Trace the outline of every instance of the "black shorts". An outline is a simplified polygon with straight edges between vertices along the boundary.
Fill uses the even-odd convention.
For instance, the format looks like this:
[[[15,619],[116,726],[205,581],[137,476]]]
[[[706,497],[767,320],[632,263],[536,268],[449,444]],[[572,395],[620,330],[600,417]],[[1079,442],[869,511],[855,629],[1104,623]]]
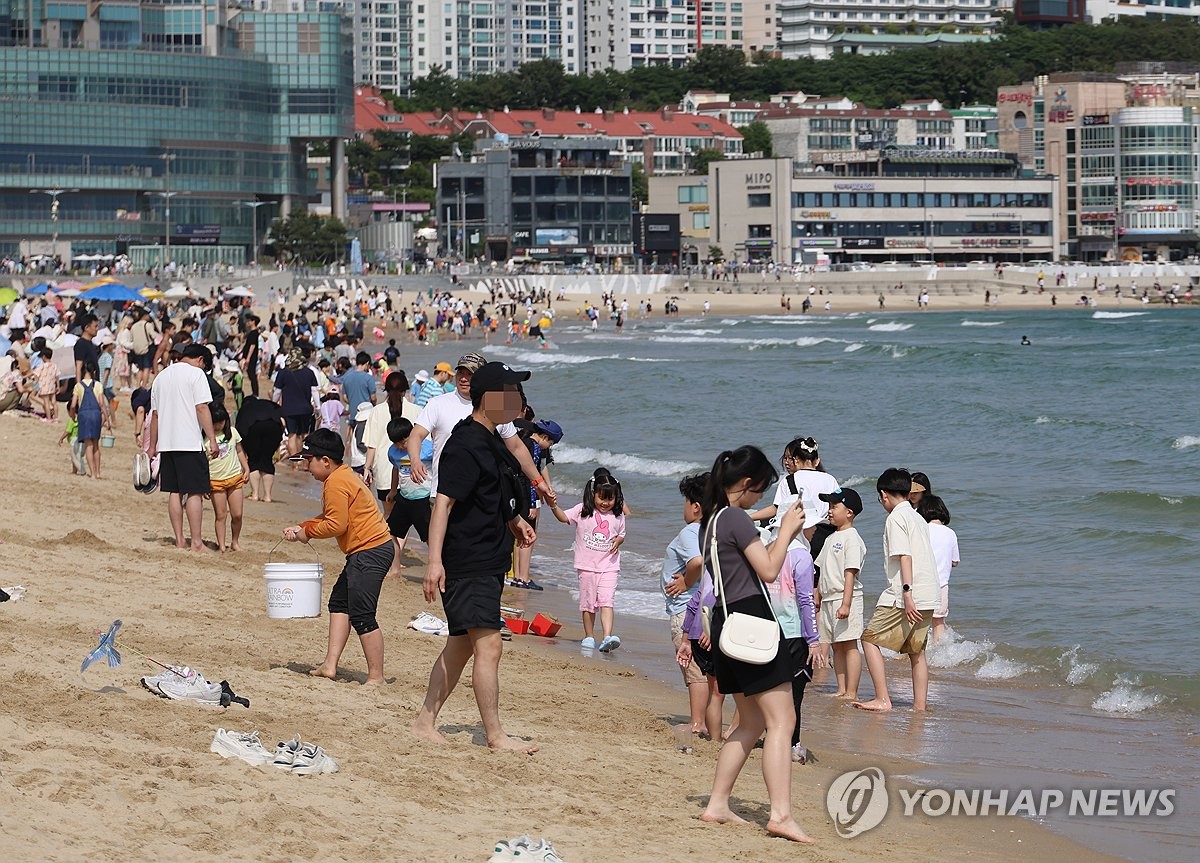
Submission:
[[[720,692],[725,695],[742,694],[749,696],[762,693],[785,683],[790,684],[794,675],[793,660],[781,637],[779,648],[774,659],[763,665],[755,665],[728,658],[719,649],[720,636],[724,621],[724,613],[720,602],[714,607],[711,629],[713,663]],[[738,612],[769,620],[773,618],[765,596],[755,595],[744,599],[728,603],[729,613]]]
[[[387,520],[388,526],[392,535],[400,540],[406,537],[410,529],[415,528],[421,540],[427,543],[431,512],[430,498],[407,499],[397,494]]]
[[[243,440],[243,445],[250,470],[268,474],[275,474],[274,456],[283,437],[283,427],[277,420],[260,420],[249,427]]]
[[[465,635],[469,629],[492,629],[499,630],[501,626],[500,607],[505,575],[501,573],[495,576],[484,576],[447,578],[442,598],[443,606],[447,619],[449,635],[454,636]]]
[[[285,417],[286,428],[289,435],[306,435],[313,430],[313,415],[311,413],[304,415],[289,415]]]
[[[394,547],[390,540],[380,545],[347,555],[345,565],[331,591],[328,602],[329,613],[347,614],[359,635],[366,634],[379,628],[375,619],[381,587],[393,561]]]
[[[145,353],[138,353],[130,352],[130,359],[135,368],[142,370],[151,370],[153,363],[154,351],[152,350]]]
[[[160,453],[159,490],[165,492],[187,494],[208,494],[211,490],[208,460],[203,452],[172,451]]]
[[[698,640],[691,640],[692,653],[693,659],[697,666],[704,675],[708,677],[715,677],[715,672],[713,662],[713,658],[711,650],[701,647]]]

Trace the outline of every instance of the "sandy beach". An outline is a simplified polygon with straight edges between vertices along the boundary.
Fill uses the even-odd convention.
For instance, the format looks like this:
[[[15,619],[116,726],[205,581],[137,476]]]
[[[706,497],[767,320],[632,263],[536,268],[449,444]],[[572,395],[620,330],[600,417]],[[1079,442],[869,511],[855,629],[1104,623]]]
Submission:
[[[697,821],[710,787],[715,745],[701,742],[691,756],[676,751],[671,725],[687,707],[681,689],[648,681],[617,656],[601,661],[576,656],[579,623],[569,616],[560,641],[514,637],[501,667],[502,717],[510,734],[535,740],[542,748],[534,758],[487,751],[466,679],[441,717],[450,745],[418,743],[407,733],[441,640],[402,628],[425,604],[418,585],[420,559],[409,554],[407,578],[385,584],[379,615],[386,637],[388,686],[364,689],[365,662],[352,641],[337,682],[311,679],[307,673],[324,649],[326,619],[268,620],[261,572],[282,528],[318,506],[298,492],[307,476],[284,476],[277,488],[281,504],[248,503],[242,553],[194,555],[171,548],[164,496],[134,493],[127,476],[134,444],[123,404],[116,448],[103,450],[104,480],[72,477],[66,449],[54,446],[57,430],[10,411],[0,416],[0,439],[6,451],[0,582],[28,587],[24,601],[0,604],[5,649],[0,656],[0,809],[5,815],[0,848],[9,860],[180,860],[409,859],[487,861],[495,840],[526,833],[551,839],[566,861],[874,861],[893,858],[932,859],[1096,861],[1102,857],[1019,818],[902,818],[892,780],[893,812],[881,827],[850,841],[837,837],[823,802],[830,781],[846,770],[880,765],[894,777],[915,766],[891,761],[878,751],[840,752],[826,747],[820,726],[830,714],[819,695],[806,713],[805,742],[822,756],[820,764],[795,769],[794,813],[818,844],[805,850],[765,835],[766,799],[756,752],[736,787],[735,807],[757,826],[720,828]],[[127,648],[121,667],[94,666],[81,676],[78,666],[103,629],[120,617],[123,642],[161,661],[186,663],[251,699],[252,708],[211,709],[159,699],[137,684],[140,676],[158,671]],[[336,775],[303,777],[223,759],[207,750],[216,728],[261,731],[268,746],[297,734],[326,748],[342,767]],[[341,560],[334,542],[313,543],[317,556],[336,574]],[[306,550],[291,545],[276,553],[297,560]],[[530,609],[553,600],[529,596]]]

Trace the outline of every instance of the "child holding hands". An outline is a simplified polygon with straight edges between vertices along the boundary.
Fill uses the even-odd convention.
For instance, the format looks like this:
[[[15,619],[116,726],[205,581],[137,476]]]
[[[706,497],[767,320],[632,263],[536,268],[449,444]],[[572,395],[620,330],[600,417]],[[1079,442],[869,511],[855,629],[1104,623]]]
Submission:
[[[607,653],[620,647],[621,639],[613,633],[615,592],[620,572],[620,548],[625,538],[625,521],[622,490],[619,481],[606,471],[598,473],[585,486],[582,504],[564,512],[555,502],[551,507],[552,514],[562,523],[575,525],[574,560],[580,584],[580,607],[585,636],[580,647],[589,650],[596,647],[595,620],[599,612],[602,636],[599,646],[600,652]]]

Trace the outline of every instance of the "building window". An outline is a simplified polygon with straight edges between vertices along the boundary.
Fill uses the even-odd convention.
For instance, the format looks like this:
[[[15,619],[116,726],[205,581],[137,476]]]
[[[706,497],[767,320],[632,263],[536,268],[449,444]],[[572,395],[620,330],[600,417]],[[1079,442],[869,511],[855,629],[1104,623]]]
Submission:
[[[747,206],[751,208],[766,207],[771,207],[771,193],[750,193],[747,199]]]
[[[302,55],[320,54],[320,25],[310,23],[299,23],[297,27],[298,53]]]

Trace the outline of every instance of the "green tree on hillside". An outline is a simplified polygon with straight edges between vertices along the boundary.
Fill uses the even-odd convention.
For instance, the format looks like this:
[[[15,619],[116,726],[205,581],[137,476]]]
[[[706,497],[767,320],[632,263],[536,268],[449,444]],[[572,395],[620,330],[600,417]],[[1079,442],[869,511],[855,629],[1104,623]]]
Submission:
[[[747,154],[754,153],[761,153],[763,157],[768,158],[773,155],[773,140],[768,125],[759,119],[737,130],[743,135],[743,152]]]

